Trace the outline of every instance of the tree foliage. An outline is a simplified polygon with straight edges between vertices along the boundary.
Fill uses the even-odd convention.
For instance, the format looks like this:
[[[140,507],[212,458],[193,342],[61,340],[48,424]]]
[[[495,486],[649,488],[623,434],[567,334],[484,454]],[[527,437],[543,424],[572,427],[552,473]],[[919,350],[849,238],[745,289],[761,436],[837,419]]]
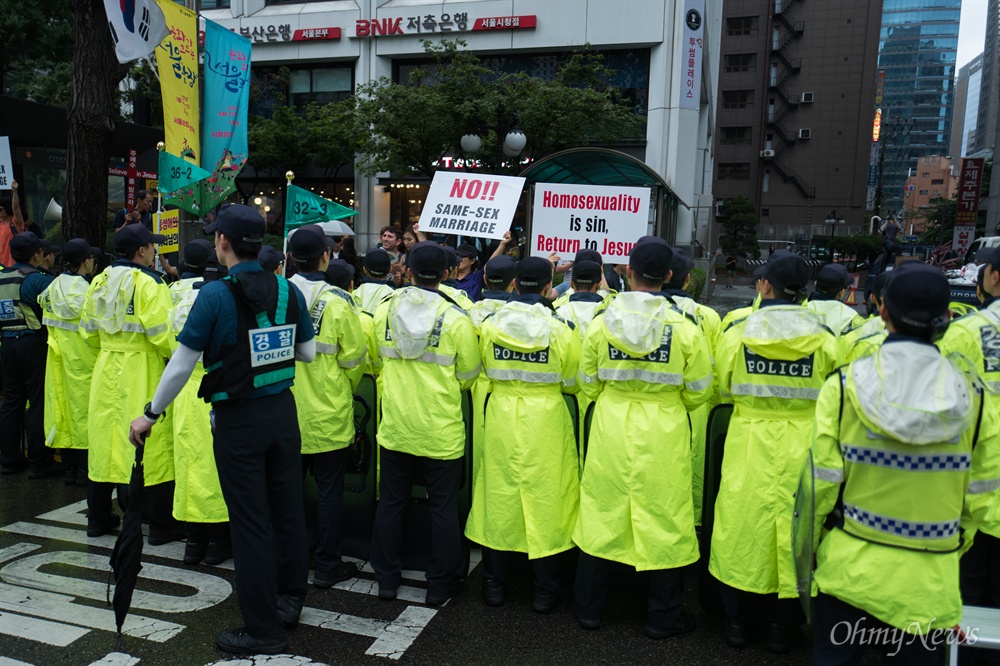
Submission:
[[[856,257],[858,263],[874,259],[882,249],[881,241],[878,235],[860,233],[847,236],[833,237],[828,244],[829,248],[845,257]]]
[[[719,239],[720,246],[724,254],[755,259],[760,257],[760,250],[756,235],[757,226],[759,222],[754,204],[744,197],[738,197],[726,201],[723,207],[723,214],[720,218],[723,231]]]
[[[0,94],[67,108],[70,101],[74,39],[74,21],[70,3],[65,0],[0,0],[0,74]]]
[[[414,171],[432,177],[442,156],[461,156],[460,139],[466,133],[477,133],[482,139],[482,147],[473,157],[491,171],[513,170],[510,157],[497,160],[497,141],[503,142],[508,130],[516,123],[526,135],[527,144],[519,159],[536,159],[558,150],[596,142],[616,142],[624,138],[640,136],[644,122],[608,81],[609,72],[601,63],[601,57],[588,51],[574,54],[560,69],[552,82],[520,73],[499,73],[485,66],[462,40],[434,42],[422,41],[432,64],[414,69],[405,84],[397,84],[385,77],[357,87],[355,121],[359,156],[358,171],[370,176],[384,171],[406,174]]]

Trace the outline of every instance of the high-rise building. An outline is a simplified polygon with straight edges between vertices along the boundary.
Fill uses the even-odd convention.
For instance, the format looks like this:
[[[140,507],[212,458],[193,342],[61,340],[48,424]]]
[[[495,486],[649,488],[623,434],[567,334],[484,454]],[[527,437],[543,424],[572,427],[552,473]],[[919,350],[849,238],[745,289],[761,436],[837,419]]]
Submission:
[[[881,210],[899,210],[902,206],[904,185],[908,168],[916,168],[916,161],[922,156],[947,154],[950,148],[954,100],[954,82],[961,7],[961,0],[883,0],[880,36],[878,67],[886,72],[882,114],[887,130],[881,172]],[[903,132],[892,130],[904,126]]]
[[[955,87],[955,100],[952,133],[949,155],[955,160],[972,152],[970,148],[975,140],[980,106],[980,92],[982,77],[983,54],[981,54],[960,68]]]
[[[968,153],[977,153],[994,148],[1000,112],[1000,0],[990,0],[987,11],[987,27],[985,37],[980,89],[979,94],[980,102],[975,130],[974,142]]]
[[[831,233],[842,235],[867,229],[866,194],[875,95],[881,3],[864,0],[839,0],[835,2],[805,2],[790,0],[725,0],[723,16],[713,192],[719,201],[744,196],[756,204],[759,217],[758,238],[765,248],[773,241],[792,241],[799,251],[822,253]],[[825,219],[844,220],[844,224],[824,225]],[[716,211],[725,214],[725,203]]]

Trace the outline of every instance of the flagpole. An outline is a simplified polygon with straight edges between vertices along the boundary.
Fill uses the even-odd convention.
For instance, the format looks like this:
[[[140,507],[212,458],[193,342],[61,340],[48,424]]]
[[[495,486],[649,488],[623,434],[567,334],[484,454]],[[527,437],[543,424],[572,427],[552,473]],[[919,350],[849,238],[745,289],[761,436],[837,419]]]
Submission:
[[[157,222],[154,226],[153,233],[158,233],[159,229],[160,217],[162,210],[162,189],[159,185],[159,178],[161,177],[159,165],[159,153],[162,153],[165,149],[165,142],[159,141],[156,146],[158,152],[157,175],[157,207],[156,212],[153,218]],[[156,259],[159,265],[160,272],[164,273],[162,260],[157,252]]]
[[[295,175],[293,171],[289,170],[285,173],[286,183],[286,193],[284,199],[284,206],[283,225],[285,225],[283,236],[282,273],[283,277],[287,272],[288,233],[287,228],[287,222],[288,216],[287,212],[289,196],[288,189],[291,185]]]

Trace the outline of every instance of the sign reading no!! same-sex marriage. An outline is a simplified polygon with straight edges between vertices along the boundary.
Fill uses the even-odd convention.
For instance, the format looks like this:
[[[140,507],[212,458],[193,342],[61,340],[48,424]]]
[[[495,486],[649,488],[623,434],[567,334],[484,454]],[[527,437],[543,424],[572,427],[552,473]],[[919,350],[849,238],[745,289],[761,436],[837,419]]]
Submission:
[[[546,257],[554,252],[569,260],[580,248],[596,249],[607,263],[626,263],[632,247],[637,240],[648,232],[650,189],[644,188],[536,183],[535,190],[532,223],[531,255]]]

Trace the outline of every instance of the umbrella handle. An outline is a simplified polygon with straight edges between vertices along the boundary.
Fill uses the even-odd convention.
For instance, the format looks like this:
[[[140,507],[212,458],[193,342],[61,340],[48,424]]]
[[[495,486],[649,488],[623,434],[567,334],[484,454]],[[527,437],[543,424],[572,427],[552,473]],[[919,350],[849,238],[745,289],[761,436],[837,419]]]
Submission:
[[[136,465],[141,465],[143,462],[144,446],[136,447],[135,462]],[[148,438],[149,432],[147,432],[142,435],[143,444],[146,440]]]

